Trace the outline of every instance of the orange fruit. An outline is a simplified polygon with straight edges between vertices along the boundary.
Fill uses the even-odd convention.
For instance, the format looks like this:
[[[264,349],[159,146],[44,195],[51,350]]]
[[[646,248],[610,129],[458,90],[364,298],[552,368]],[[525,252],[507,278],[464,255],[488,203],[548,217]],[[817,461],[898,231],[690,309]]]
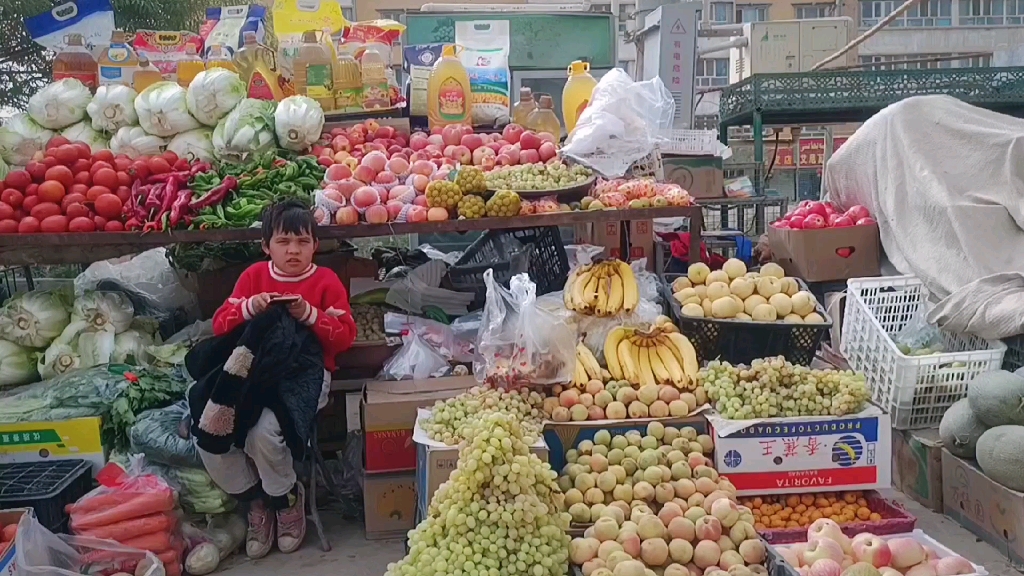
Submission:
[[[870,518],[871,512],[868,508],[864,507],[857,508],[856,514],[857,518],[861,520],[867,520]]]
[[[785,502],[788,507],[793,507],[797,506],[800,502],[800,497],[796,495],[792,495],[787,497]]]
[[[880,514],[876,513],[870,513],[869,518],[870,521],[880,521],[882,518]]]

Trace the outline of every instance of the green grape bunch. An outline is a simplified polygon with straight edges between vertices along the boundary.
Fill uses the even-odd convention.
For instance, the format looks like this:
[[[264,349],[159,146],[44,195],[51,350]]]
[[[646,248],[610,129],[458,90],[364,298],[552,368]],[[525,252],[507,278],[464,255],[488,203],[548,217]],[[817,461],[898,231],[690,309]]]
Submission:
[[[713,361],[698,373],[698,381],[704,388],[717,411],[725,418],[738,420],[761,418],[807,416],[844,416],[862,411],[870,396],[864,375],[850,370],[816,369],[790,363],[780,356],[754,360],[749,367],[743,365],[735,366],[727,362]]]
[[[479,419],[495,412],[504,413],[516,418],[530,444],[534,443],[540,436],[544,415],[542,408],[543,396],[537,392],[524,389],[513,391],[477,386],[455,397],[436,402],[431,411],[430,417],[424,420],[422,425],[429,438],[447,445],[457,445],[465,439],[471,437],[469,433]]]

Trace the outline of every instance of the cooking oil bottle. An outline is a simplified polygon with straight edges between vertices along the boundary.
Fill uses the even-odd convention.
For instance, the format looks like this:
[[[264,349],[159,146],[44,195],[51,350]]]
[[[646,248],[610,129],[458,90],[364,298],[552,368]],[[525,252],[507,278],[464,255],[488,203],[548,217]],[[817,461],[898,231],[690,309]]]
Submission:
[[[98,64],[92,53],[85,48],[83,34],[73,33],[65,36],[65,47],[55,57],[53,61],[53,80],[59,80],[65,78],[75,78],[91,89],[96,89],[98,80]]]
[[[333,110],[344,112],[357,112],[363,110],[362,93],[363,83],[361,70],[359,64],[350,53],[343,52],[339,54],[335,69],[334,82],[335,89],[334,94],[335,102]]]
[[[455,45],[446,45],[442,50],[442,56],[434,65],[428,83],[428,119],[431,128],[453,124],[469,124],[471,116],[471,91],[468,73],[457,56],[457,51],[462,48]]]
[[[131,46],[127,43],[125,32],[121,30],[113,30],[110,43],[103,51],[98,59],[98,81],[100,85],[121,84],[131,87],[133,83],[132,76],[139,63],[139,59]]]
[[[583,111],[588,105],[597,82],[589,73],[590,67],[589,62],[577,61],[572,62],[568,68],[568,79],[563,89],[562,96],[562,113],[567,133],[572,131]]]
[[[223,46],[219,45],[211,45],[208,52],[206,64],[207,69],[219,68],[223,68],[237,73],[237,69],[230,56]]]
[[[186,57],[176,63],[176,71],[177,81],[180,86],[187,88],[195,77],[206,69],[206,65],[198,54],[195,45],[189,44],[186,48]]]
[[[144,55],[139,57],[139,66],[134,73],[132,86],[135,91],[140,93],[152,84],[163,81],[162,73],[152,65],[147,57]]]
[[[308,30],[302,34],[302,42],[294,62],[295,87],[297,94],[303,94],[317,101],[325,112],[333,111],[335,107],[334,87],[334,60],[331,53],[322,42],[321,32],[314,30]]]
[[[561,124],[553,109],[553,101],[550,95],[540,95],[538,108],[531,113],[528,118],[526,124],[527,128],[536,132],[546,132],[552,134],[556,139],[560,137],[562,128]]]
[[[520,92],[520,98],[513,108],[512,113],[512,121],[521,126],[525,126],[530,113],[537,109],[537,104],[532,95],[532,90],[528,87],[521,87]]]
[[[377,43],[371,43],[365,47],[359,59],[362,77],[362,98],[363,108],[367,110],[386,108],[391,106],[390,90],[386,70],[387,66],[385,57],[382,52],[387,47]]]
[[[273,50],[257,41],[255,32],[244,32],[244,45],[235,53],[234,62],[242,79],[247,84],[247,97],[273,101],[279,101],[283,99],[284,95],[276,68],[276,58]]]

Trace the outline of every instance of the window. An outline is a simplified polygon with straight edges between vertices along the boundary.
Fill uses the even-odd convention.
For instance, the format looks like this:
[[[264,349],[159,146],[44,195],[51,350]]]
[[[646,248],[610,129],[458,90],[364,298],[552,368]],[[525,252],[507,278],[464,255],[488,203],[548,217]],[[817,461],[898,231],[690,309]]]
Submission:
[[[731,16],[734,10],[732,2],[711,2],[711,19],[713,23],[720,24],[727,24],[732,23]]]
[[[885,55],[859,56],[860,64],[871,64],[864,69],[881,70],[908,69],[930,69],[976,67],[986,67],[991,65],[991,55],[974,56],[958,60],[954,59],[926,62],[902,62],[909,60],[926,60],[930,58],[953,58],[956,54],[906,54],[902,55]]]
[[[736,5],[736,23],[759,22],[768,20],[768,12],[769,6],[761,5]]]
[[[355,16],[354,7],[350,6],[343,6],[342,9],[343,16],[350,22],[356,22]]]
[[[707,114],[703,115],[694,115],[694,129],[699,130],[715,130],[717,131],[719,123],[719,115],[715,114]]]
[[[966,26],[1007,25],[1017,25],[1024,24],[1024,0],[960,0],[960,24]]]
[[[894,20],[890,25],[894,27],[940,27],[953,25],[952,12],[952,0],[922,0]],[[899,0],[862,0],[860,4],[861,12],[861,20],[860,24],[862,28],[869,28],[875,25],[903,3]],[[1009,0],[1015,2],[1024,0]]]
[[[699,87],[719,87],[728,85],[729,58],[721,58],[709,59],[699,58],[697,62],[696,71],[696,85]]]
[[[834,12],[835,4],[794,4],[795,17],[800,20],[824,18],[829,17]]]

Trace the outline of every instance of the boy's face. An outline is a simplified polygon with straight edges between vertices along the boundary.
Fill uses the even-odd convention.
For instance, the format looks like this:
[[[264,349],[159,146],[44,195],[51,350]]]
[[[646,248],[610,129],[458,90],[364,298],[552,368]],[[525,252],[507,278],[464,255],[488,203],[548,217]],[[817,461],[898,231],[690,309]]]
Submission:
[[[273,263],[278,269],[287,274],[298,274],[304,272],[310,265],[318,243],[309,233],[298,235],[281,232],[275,232],[269,243],[263,245],[264,252],[269,255]]]

